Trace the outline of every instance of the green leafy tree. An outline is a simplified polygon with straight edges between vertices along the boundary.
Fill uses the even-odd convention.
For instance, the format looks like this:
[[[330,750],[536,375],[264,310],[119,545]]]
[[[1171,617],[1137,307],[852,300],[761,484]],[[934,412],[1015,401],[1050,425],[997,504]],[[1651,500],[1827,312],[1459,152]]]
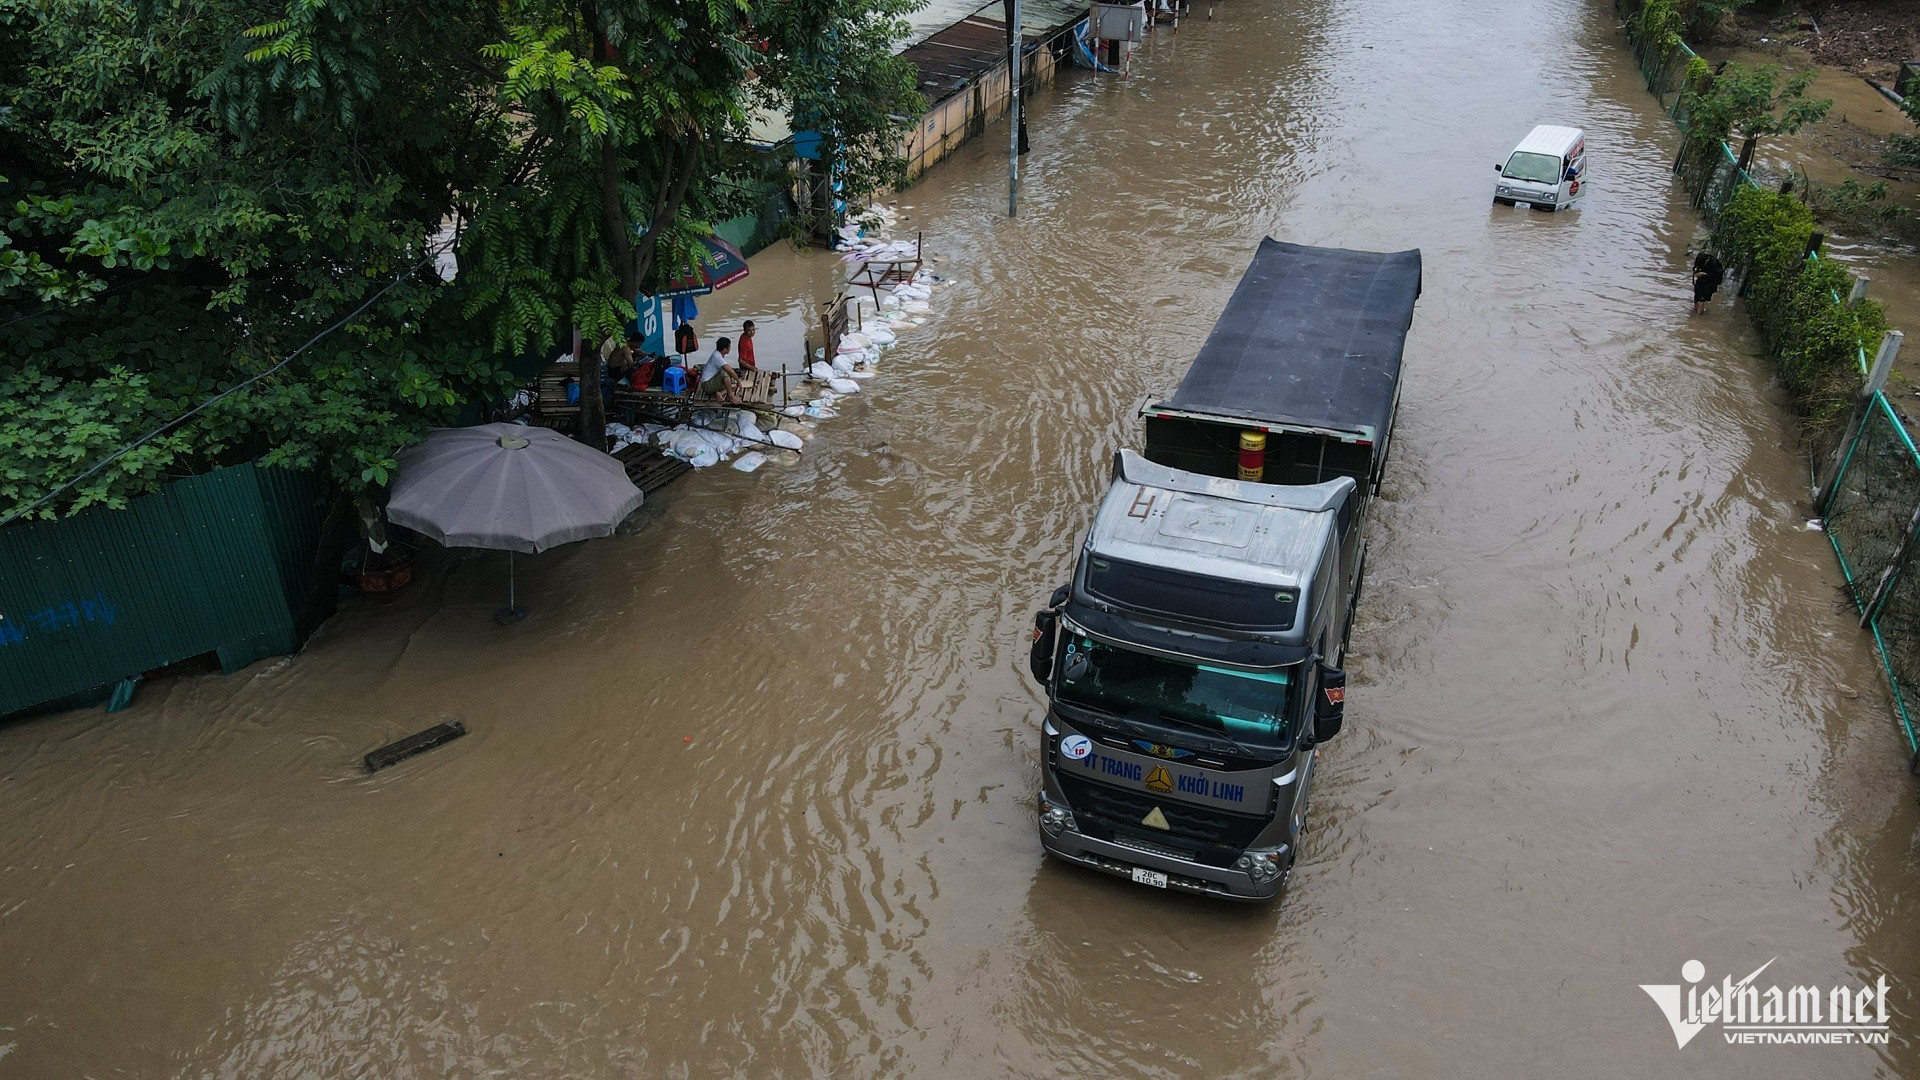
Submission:
[[[252,458],[324,469],[355,494],[387,483],[397,452],[430,426],[455,420],[464,401],[506,389],[505,358],[547,348],[575,327],[593,341],[631,319],[635,292],[688,272],[711,224],[751,208],[764,177],[785,177],[788,164],[751,149],[750,110],[774,100],[816,109],[843,139],[836,151],[856,190],[897,177],[898,120],[915,102],[890,45],[902,0],[605,0],[413,0],[0,0],[0,285],[0,518],[30,506],[141,435],[162,431],[37,514],[119,503],[176,476]],[[435,245],[457,232],[460,274],[449,282],[433,271]],[[838,77],[823,91],[821,42]],[[603,426],[589,415],[581,434],[597,442]],[[355,317],[313,341],[345,312]]]
[[[1810,70],[1781,80],[1781,71],[1773,65],[1751,66],[1728,62],[1707,79],[1690,81],[1680,104],[1686,119],[1681,165],[1688,186],[1698,199],[1724,163],[1728,142],[1793,132],[1825,116],[1833,102],[1805,97],[1817,73]]]
[[[465,333],[428,253],[449,197],[491,156],[484,137],[471,140],[473,82],[416,57],[447,48],[462,35],[435,22],[455,5],[426,3],[402,12],[301,7],[304,19],[332,22],[336,35],[296,49],[248,34],[259,12],[232,0],[152,2],[0,0],[0,53],[16,60],[0,73],[0,253],[0,418],[10,437],[0,449],[0,518],[25,509],[124,445],[272,367],[341,313],[378,297],[364,315],[274,374],[214,404],[37,511],[38,516],[123,501],[174,477],[249,458],[326,470],[351,489],[385,482],[397,451],[432,423],[449,421],[472,392],[498,386],[501,374],[476,335]]]

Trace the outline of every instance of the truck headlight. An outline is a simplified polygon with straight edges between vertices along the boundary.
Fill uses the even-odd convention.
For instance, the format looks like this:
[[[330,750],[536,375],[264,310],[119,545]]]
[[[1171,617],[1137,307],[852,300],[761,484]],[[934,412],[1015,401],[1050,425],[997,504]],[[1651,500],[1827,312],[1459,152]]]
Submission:
[[[1285,848],[1271,850],[1255,850],[1244,853],[1236,862],[1236,866],[1249,874],[1256,883],[1264,883],[1272,880],[1280,874],[1283,868],[1282,858]]]
[[[1068,808],[1051,802],[1043,797],[1041,801],[1040,826],[1049,836],[1057,837],[1068,831],[1074,831],[1076,826],[1072,813]]]

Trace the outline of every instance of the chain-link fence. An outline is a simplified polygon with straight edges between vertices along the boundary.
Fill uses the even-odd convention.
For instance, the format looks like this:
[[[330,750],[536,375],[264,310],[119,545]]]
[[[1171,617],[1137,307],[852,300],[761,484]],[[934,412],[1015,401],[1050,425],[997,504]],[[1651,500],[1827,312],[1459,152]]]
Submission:
[[[1877,388],[1855,405],[1854,421],[1843,428],[1833,424],[1809,433],[1809,448],[1815,485],[1832,472],[1823,502],[1814,509],[1823,519],[1863,626],[1873,634],[1901,727],[1913,756],[1909,767],[1920,774],[1920,748],[1906,691],[1915,689],[1914,706],[1920,707],[1920,564],[1920,456],[1904,422]],[[1615,0],[1646,83],[1684,135],[1690,123],[1687,72],[1696,55],[1684,42],[1655,43],[1637,33],[1632,0]],[[1696,206],[1714,223],[1737,190],[1757,183],[1724,141],[1702,151],[1683,140],[1672,167]],[[1771,360],[1779,361],[1785,319],[1801,314],[1782,307],[1749,313],[1768,345]],[[1870,367],[1863,348],[1857,358],[1862,390]],[[1835,292],[1829,299],[1837,306],[1848,302]]]
[[[1910,688],[1920,692],[1920,567],[1913,565],[1917,550],[1915,527],[1920,521],[1920,453],[1883,394],[1876,392],[1866,405],[1856,433],[1844,447],[1836,477],[1823,509],[1828,536],[1841,563],[1849,594],[1861,613],[1861,625],[1873,632],[1910,750],[1919,750],[1906,691]]]

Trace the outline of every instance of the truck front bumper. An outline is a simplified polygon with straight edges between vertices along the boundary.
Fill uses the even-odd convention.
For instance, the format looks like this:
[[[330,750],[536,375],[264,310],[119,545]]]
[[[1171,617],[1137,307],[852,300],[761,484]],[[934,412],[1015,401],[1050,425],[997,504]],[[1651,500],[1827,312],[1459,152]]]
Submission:
[[[1242,902],[1272,902],[1284,889],[1291,872],[1290,866],[1268,881],[1257,883],[1247,871],[1206,865],[1125,843],[1097,839],[1069,827],[1052,836],[1043,828],[1038,830],[1044,851],[1065,861],[1119,877],[1132,879],[1136,868],[1165,873],[1168,889]]]

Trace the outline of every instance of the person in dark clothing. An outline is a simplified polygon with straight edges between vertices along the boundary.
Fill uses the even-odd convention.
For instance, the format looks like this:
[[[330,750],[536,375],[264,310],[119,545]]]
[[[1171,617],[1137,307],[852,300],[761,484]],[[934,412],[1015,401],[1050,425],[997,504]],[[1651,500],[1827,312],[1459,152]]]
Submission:
[[[691,323],[683,321],[676,326],[674,336],[674,352],[679,355],[680,367],[690,367],[690,357],[697,352],[699,347],[697,335]]]
[[[1703,251],[1696,258],[1693,268],[1694,307],[1693,314],[1699,315],[1704,313],[1706,306],[1723,282],[1725,274],[1722,264],[1711,252]]]

